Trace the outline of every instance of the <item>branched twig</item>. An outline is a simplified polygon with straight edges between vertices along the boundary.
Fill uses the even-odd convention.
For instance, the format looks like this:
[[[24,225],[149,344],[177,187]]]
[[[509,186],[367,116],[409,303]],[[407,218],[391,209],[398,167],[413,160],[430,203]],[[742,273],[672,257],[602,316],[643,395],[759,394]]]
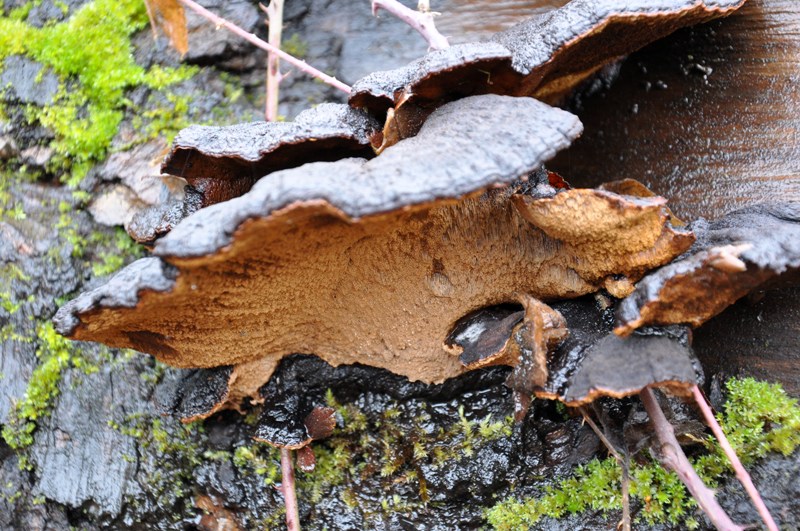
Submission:
[[[290,55],[264,41],[251,33],[209,11],[192,0],[178,0],[184,5],[212,22],[218,27],[224,27],[235,34],[243,38],[249,42],[262,49],[275,54],[282,59],[298,68],[300,70],[346,93],[350,93],[351,88],[335,78],[324,73],[312,67],[305,62]]]
[[[630,481],[629,476],[629,462],[627,454],[623,457],[591,418],[584,407],[578,408],[582,415],[585,422],[588,424],[618,463],[622,471],[621,486],[623,517],[622,516],[621,526],[623,531],[631,531],[630,503],[629,486]]]
[[[421,34],[429,44],[430,48],[436,50],[448,48],[449,44],[448,40],[437,30],[433,21],[433,14],[429,10],[427,2],[420,2],[420,11],[416,11],[407,7],[396,0],[372,0],[372,9],[373,15],[377,15],[377,10],[383,9],[400,19]]]
[[[300,531],[298,506],[296,497],[294,468],[292,460],[292,450],[283,447],[280,449],[281,457],[281,472],[282,470],[281,490],[284,496],[286,512],[286,522],[288,531]]]
[[[778,527],[773,519],[760,494],[754,485],[749,474],[743,466],[716,419],[705,398],[697,385],[692,386],[693,395],[705,419],[718,441],[723,451],[730,461],[733,468],[738,479],[749,495],[761,517],[769,531],[778,531]]]
[[[283,78],[280,72],[280,58],[275,53],[270,51],[268,55],[267,65],[266,88],[265,117],[266,121],[274,121],[278,118],[279,85]],[[269,44],[276,48],[280,48],[282,36],[283,18],[283,0],[271,0],[267,7],[260,3],[261,9],[266,13],[268,26],[268,40]]]
[[[640,392],[640,397],[649,416],[660,444],[659,458],[662,464],[676,473],[716,528],[722,531],[740,531],[744,528],[733,523],[717,501],[712,490],[705,486],[682,450],[675,436],[674,430],[662,411],[654,394],[650,388],[645,388]]]

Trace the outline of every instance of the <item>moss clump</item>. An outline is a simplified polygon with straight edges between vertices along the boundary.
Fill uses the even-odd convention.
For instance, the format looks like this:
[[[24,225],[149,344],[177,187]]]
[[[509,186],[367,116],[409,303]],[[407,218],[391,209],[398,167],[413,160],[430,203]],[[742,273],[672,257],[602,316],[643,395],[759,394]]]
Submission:
[[[278,449],[264,444],[255,443],[249,446],[241,446],[236,448],[233,457],[233,464],[238,468],[240,472],[246,475],[255,475],[263,478],[264,485],[273,485],[279,482],[281,473],[280,464],[280,454]]]
[[[778,452],[789,456],[800,444],[800,408],[796,400],[788,397],[780,385],[761,382],[748,378],[731,380],[727,383],[728,397],[724,413],[717,417],[732,445],[744,464],[748,464],[770,452]],[[594,460],[578,469],[573,476],[544,489],[540,496],[522,500],[510,498],[489,509],[486,514],[488,522],[496,530],[519,530],[532,528],[543,516],[558,518],[569,513],[579,513],[589,509],[604,512],[621,509],[621,470],[615,459],[609,458],[604,460]],[[693,517],[696,505],[677,476],[655,463],[643,465],[631,464],[630,497],[641,502],[643,509],[637,518],[649,524],[668,522],[694,529],[700,524]],[[713,484],[715,479],[730,470],[728,462],[715,440],[709,437],[704,443],[710,452],[693,459],[693,465],[705,482]]]
[[[33,444],[33,436],[38,420],[48,415],[53,400],[59,393],[58,385],[61,379],[62,372],[68,365],[85,366],[85,361],[79,356],[75,356],[76,350],[72,343],[57,333],[50,322],[38,323],[36,330],[39,346],[36,353],[39,363],[32,373],[25,393],[21,400],[15,403],[2,430],[2,437],[11,448],[23,449]]]
[[[194,74],[195,69],[183,67],[175,69],[154,66],[147,70],[134,62],[130,36],[148,23],[142,0],[95,0],[79,8],[66,22],[35,28],[22,21],[27,14],[17,10],[0,17],[0,63],[10,55],[27,55],[60,77],[60,87],[52,104],[45,107],[28,105],[25,118],[31,123],[38,122],[55,132],[57,138],[51,143],[57,155],[51,163],[55,169],[69,170],[71,174],[66,183],[76,186],[85,175],[92,163],[104,157],[127,109],[132,109],[132,104],[125,95],[128,89],[138,86],[161,90]]]

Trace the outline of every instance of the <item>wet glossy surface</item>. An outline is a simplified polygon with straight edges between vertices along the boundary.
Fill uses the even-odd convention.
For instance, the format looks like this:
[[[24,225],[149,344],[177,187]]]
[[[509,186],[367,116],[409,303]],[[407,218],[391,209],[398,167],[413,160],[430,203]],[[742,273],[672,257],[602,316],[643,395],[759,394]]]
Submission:
[[[502,0],[498,1],[488,0],[432,0],[430,9],[442,13],[436,20],[437,28],[453,44],[486,39],[495,33],[506,29],[532,16],[558,8],[567,3],[567,0]]]
[[[606,181],[628,177],[638,179],[658,194],[668,198],[675,214],[691,219],[699,216],[716,217],[751,203],[773,200],[800,200],[800,42],[800,4],[792,0],[753,0],[727,19],[681,31],[631,56],[624,64],[619,78],[608,91],[584,99],[581,118],[585,125],[585,135],[550,166],[576,186],[593,186]]]

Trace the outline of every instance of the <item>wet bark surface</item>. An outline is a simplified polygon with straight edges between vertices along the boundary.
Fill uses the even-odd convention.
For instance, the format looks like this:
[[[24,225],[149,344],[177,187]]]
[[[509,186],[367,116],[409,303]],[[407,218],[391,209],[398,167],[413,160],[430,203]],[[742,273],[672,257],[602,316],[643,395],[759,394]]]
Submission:
[[[188,372],[165,367],[140,354],[78,342],[60,373],[57,395],[37,423],[32,446],[19,453],[0,440],[0,529],[230,529],[232,519],[240,529],[279,529],[282,525],[282,499],[274,486],[275,454],[251,441],[258,410],[226,411],[187,426],[161,413]],[[332,369],[313,357],[293,356],[283,362],[277,375],[296,380],[312,404],[337,406],[337,430],[331,439],[313,443],[319,465],[314,473],[297,472],[301,519],[305,529],[475,529],[485,525],[484,509],[511,495],[530,496],[592,458],[606,455],[594,433],[578,419],[567,416],[551,402],[536,401],[524,423],[502,424],[514,411],[504,369],[481,370],[439,386],[425,386],[373,368]],[[7,425],[11,409],[22,397],[49,341],[42,329],[66,297],[98,285],[91,267],[115,249],[106,242],[115,232],[96,223],[73,194],[49,181],[12,186],[10,192],[28,215],[24,220],[0,220],[0,263],[4,290],[11,304],[0,309],[0,425]],[[761,300],[741,301],[694,333],[694,346],[711,385],[728,375],[748,375],[783,383],[791,395],[800,396],[800,329],[800,289],[767,292]],[[288,3],[286,23],[308,41],[308,59],[350,82],[371,70],[391,68],[423,54],[425,45],[410,29],[386,17],[373,21],[366,5],[320,1]],[[800,522],[800,452],[788,457],[771,456],[753,466],[754,481],[779,521]],[[720,36],[726,43],[751,20],[758,24],[797,10],[789,1],[754,2],[746,15],[679,33],[650,49],[685,59],[686,45]],[[241,73],[246,89],[260,95],[265,58],[231,43],[214,41],[191,59]],[[295,76],[283,85],[282,113],[292,116],[312,102],[336,98],[322,85]],[[195,95],[197,116],[209,116],[222,101],[223,84],[215,73],[201,73],[184,89]],[[596,513],[540,521],[537,529],[613,529],[620,515]],[[722,504],[739,523],[759,520],[736,481],[727,478],[718,492]],[[144,161],[121,154],[92,171],[86,187],[127,182],[117,169]],[[643,179],[653,173],[636,166],[634,156],[594,161],[614,175],[597,175],[603,181],[624,175]],[[679,200],[674,204],[678,213],[708,213],[677,184],[665,192],[654,175],[653,188]],[[224,8],[244,11],[227,15],[255,28],[260,24],[255,3],[237,1]],[[50,134],[40,128],[21,128],[11,133],[20,149],[37,145]],[[144,63],[167,55],[162,42],[154,47],[149,32],[141,34],[137,54]],[[256,118],[260,111],[246,102],[227,107],[230,122]],[[719,89],[725,69],[720,62],[706,84],[689,75],[703,94]],[[33,20],[63,18],[63,11],[46,1],[32,11]],[[506,427],[500,436],[482,436],[475,426],[487,418]],[[18,105],[47,96],[47,82],[16,96]],[[624,64],[622,82],[646,59],[645,54]],[[787,167],[782,183],[794,186],[796,171]],[[790,165],[793,158],[772,153],[767,160]],[[688,127],[682,140],[705,139],[702,134]],[[621,92],[623,108],[638,103],[635,96]],[[770,179],[754,193],[759,197],[773,190]],[[578,172],[577,156],[572,156],[566,177]],[[28,77],[35,67],[23,64],[14,69]],[[68,226],[58,226],[65,209],[72,216]],[[777,147],[780,142],[767,135],[764,142]],[[149,194],[168,194],[157,186]],[[646,159],[661,167],[654,154]],[[85,240],[79,253],[77,235]],[[659,94],[657,86],[643,96]],[[415,451],[422,440],[426,452]]]
[[[702,216],[712,219],[745,206],[780,196],[785,200],[800,201],[800,97],[796,89],[798,78],[796,58],[800,52],[800,5],[790,0],[751,0],[727,19],[687,28],[632,55],[622,66],[612,88],[601,90],[582,100],[583,110],[578,112],[586,128],[583,137],[569,150],[561,154],[551,168],[570,176],[574,185],[590,186],[625,177],[635,177],[658,194],[668,198],[676,215],[690,220]]]

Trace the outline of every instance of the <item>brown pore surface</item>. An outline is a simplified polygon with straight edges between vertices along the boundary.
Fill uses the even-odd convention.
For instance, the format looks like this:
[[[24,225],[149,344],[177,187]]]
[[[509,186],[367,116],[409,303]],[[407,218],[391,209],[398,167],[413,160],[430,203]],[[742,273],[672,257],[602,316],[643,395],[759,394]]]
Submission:
[[[591,270],[602,274],[591,279],[596,282],[605,276],[603,286],[617,297],[627,296],[633,289],[632,281],[636,280],[657,263],[664,263],[688,249],[695,240],[691,233],[673,228],[669,223],[670,215],[665,207],[666,201],[663,197],[637,197],[625,196],[602,190],[584,189],[573,189],[546,199],[537,199],[522,195],[516,195],[511,198],[524,217],[551,237],[564,242],[565,255],[581,256],[585,262],[582,266],[588,275]],[[611,277],[609,268],[610,264],[624,264],[626,279]]]
[[[621,323],[615,329],[615,333],[624,336],[644,325],[654,323],[664,324],[677,323],[685,323],[697,327],[726,308],[774,275],[769,269],[757,269],[749,271],[743,262],[740,269],[733,269],[733,260],[738,261],[738,255],[750,246],[740,245],[714,248],[697,254],[691,260],[687,260],[685,269],[665,278],[658,292],[658,296],[641,304],[638,309],[637,317]],[[679,267],[683,262],[676,262],[673,267]]]
[[[353,223],[324,201],[298,202],[265,218],[248,220],[239,227],[232,244],[213,256],[188,259],[169,258],[180,270],[173,289],[167,293],[143,292],[135,309],[100,309],[81,316],[82,325],[76,329],[73,337],[144,350],[175,366],[209,367],[247,362],[260,358],[278,359],[290,353],[314,353],[333,365],[359,363],[385,368],[414,380],[437,382],[465,371],[458,359],[446,350],[445,341],[455,323],[463,316],[482,307],[517,301],[522,293],[544,300],[577,296],[596,291],[608,275],[638,272],[642,263],[629,264],[625,255],[596,257],[570,254],[582,248],[566,246],[527,222],[515,209],[506,190],[460,200],[418,205],[394,213],[371,215]],[[686,249],[680,247],[650,266],[665,262]],[[580,217],[580,205],[573,216]]]
[[[647,275],[641,280],[632,294],[621,302],[618,308],[615,334],[626,335],[644,325],[682,323],[697,327],[755,289],[768,289],[797,283],[800,269],[800,202],[757,205],[740,210],[709,223],[702,220],[694,225],[699,240],[687,255]]]
[[[574,185],[590,187],[623,174],[637,178],[658,194],[669,198],[677,216],[694,219],[700,216],[714,218],[747,205],[770,200],[800,200],[800,53],[800,3],[793,0],[750,0],[742,9],[723,20],[679,32],[631,56],[623,65],[620,75],[608,91],[585,98],[580,116],[585,125],[585,134],[569,149],[563,152],[548,166],[569,176]]]

